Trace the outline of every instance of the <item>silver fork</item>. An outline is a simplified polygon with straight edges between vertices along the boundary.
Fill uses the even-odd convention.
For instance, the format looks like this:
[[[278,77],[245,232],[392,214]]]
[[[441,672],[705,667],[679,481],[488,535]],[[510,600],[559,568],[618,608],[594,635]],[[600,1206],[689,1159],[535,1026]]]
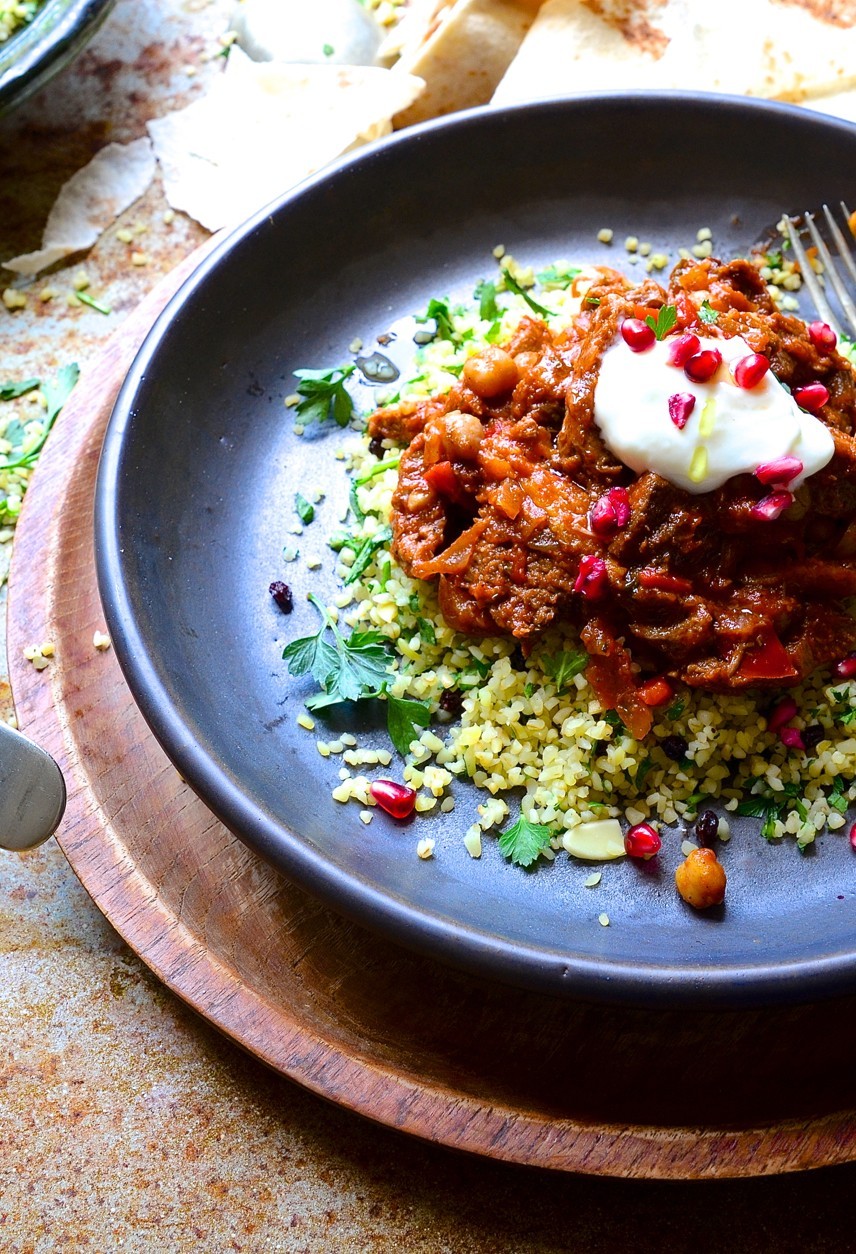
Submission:
[[[841,263],[845,268],[856,290],[856,268],[851,247],[828,206],[824,204],[821,209],[838,253],[838,265],[817,226],[815,213],[806,212],[801,216],[824,268],[823,279],[816,273],[803,247],[800,228],[796,220],[786,214],[783,219],[795,258],[799,265],[804,285],[820,317],[830,325],[839,338],[844,337],[852,340],[856,335],[856,304],[848,291],[841,273]],[[827,278],[849,325],[849,330],[845,328],[839,315],[834,312],[824,290],[824,282]],[[840,207],[845,220],[847,235],[852,241],[853,237],[849,225],[851,214],[845,203],[841,200]]]

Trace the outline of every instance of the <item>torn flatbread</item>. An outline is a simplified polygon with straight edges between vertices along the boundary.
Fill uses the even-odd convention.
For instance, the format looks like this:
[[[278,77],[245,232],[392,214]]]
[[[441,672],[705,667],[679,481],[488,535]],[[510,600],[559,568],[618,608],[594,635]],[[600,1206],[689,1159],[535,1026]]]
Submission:
[[[66,257],[89,248],[126,208],[142,195],[153,179],[156,166],[151,142],[146,136],[127,144],[110,143],[84,167],[76,172],[63,186],[47,220],[40,250],[18,256],[4,263],[5,268],[27,276],[34,275]]]
[[[411,104],[425,85],[418,78],[375,67],[256,63],[235,47],[224,73],[203,99],[147,124],[163,174],[167,199],[174,209],[183,210],[211,231],[237,223],[357,144],[380,136],[390,129],[392,115]]]
[[[426,81],[426,88],[414,104],[395,115],[395,127],[399,128],[466,108],[488,103],[497,85],[518,51],[537,13],[540,0],[458,0],[454,3],[439,3],[419,10],[419,44],[409,43],[402,48],[400,59],[393,68],[394,73],[414,74]]]
[[[843,92],[856,87],[856,5],[828,0],[681,0],[546,0],[520,49],[494,94],[493,103],[503,105],[590,91],[624,89],[698,89],[800,102],[820,95]]]

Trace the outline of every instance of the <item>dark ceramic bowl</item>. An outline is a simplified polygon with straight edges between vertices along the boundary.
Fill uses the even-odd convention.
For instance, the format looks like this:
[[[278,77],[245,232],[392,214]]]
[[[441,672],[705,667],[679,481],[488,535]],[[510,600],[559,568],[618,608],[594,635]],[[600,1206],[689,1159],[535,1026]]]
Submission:
[[[609,863],[598,889],[582,886],[591,868],[563,857],[528,874],[506,863],[491,838],[479,863],[470,859],[461,841],[480,797],[462,783],[455,812],[402,827],[379,811],[366,829],[355,806],[332,801],[339,760],[320,758],[313,735],[295,726],[310,685],[288,676],[282,644],[317,627],[305,593],[334,594],[331,556],[324,543],[347,496],[336,427],[297,439],[282,399],[295,388],[294,369],[346,363],[355,336],[370,346],[395,320],[424,309],[431,296],[470,297],[475,282],[496,272],[492,248],[501,243],[520,261],[540,266],[559,257],[622,264],[622,243],[609,250],[595,240],[599,228],[612,227],[617,241],[632,233],[673,255],[709,226],[721,256],[740,255],[789,211],[856,194],[856,128],[790,107],[721,98],[672,94],[595,97],[453,116],[365,149],[297,189],[238,229],[185,284],[150,333],[118,398],[104,447],[97,489],[96,532],[100,589],[117,654],[144,716],[180,772],[216,814],[254,850],[335,908],[405,944],[482,974],[556,993],[643,1004],[758,1003],[852,991],[856,971],[856,865],[845,836],[826,835],[805,858],[788,842],[774,847],[759,837],[757,820],[738,821],[722,856],[730,879],[726,908],[696,915],[673,889],[682,833],[672,832],[655,864]],[[354,725],[365,744],[389,744],[364,713],[338,711],[317,729],[326,740]],[[292,536],[294,492],[320,487],[328,497],[299,542]],[[294,585],[296,610],[285,618],[267,593],[274,578]],[[428,863],[415,857],[417,831],[437,837],[436,856]],[[282,547],[298,542],[302,561],[286,567]],[[316,551],[325,567],[311,574],[302,560]]]
[[[92,36],[116,0],[47,0],[32,22],[19,30],[0,47],[0,114],[23,102],[72,59]]]

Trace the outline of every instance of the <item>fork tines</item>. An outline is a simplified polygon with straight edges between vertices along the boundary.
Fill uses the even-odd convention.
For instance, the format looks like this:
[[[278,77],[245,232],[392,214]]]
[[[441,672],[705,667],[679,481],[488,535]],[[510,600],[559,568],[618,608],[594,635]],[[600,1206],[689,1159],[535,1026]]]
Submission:
[[[816,214],[808,211],[803,214],[805,226],[817,251],[817,255],[824,268],[824,277],[828,279],[845,318],[849,323],[849,329],[845,328],[839,315],[833,311],[819,277],[806,254],[800,235],[800,229],[793,217],[785,215],[783,220],[793,249],[794,256],[799,265],[804,285],[819,316],[831,326],[838,336],[853,339],[856,334],[856,304],[847,289],[841,270],[843,264],[852,285],[856,289],[856,266],[848,239],[853,240],[850,225],[851,214],[843,200],[840,206],[846,225],[847,238],[836,221],[828,205],[822,205],[823,213],[838,254],[838,260],[834,259],[816,224]]]

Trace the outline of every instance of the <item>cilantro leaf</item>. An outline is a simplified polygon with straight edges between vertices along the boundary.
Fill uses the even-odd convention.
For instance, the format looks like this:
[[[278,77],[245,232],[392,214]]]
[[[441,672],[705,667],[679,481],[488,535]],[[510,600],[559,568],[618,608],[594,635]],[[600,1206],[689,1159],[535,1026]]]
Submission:
[[[315,515],[315,511],[314,506],[299,492],[295,494],[295,509],[301,521],[305,524],[311,523],[314,519]]]
[[[39,387],[41,381],[37,378],[32,378],[18,382],[8,382],[0,384],[0,401],[6,401],[15,399]]]
[[[501,312],[496,301],[496,285],[492,281],[482,280],[476,286],[473,295],[479,302],[479,315],[482,320],[493,323],[501,317]]]
[[[503,268],[502,275],[506,289],[521,297],[530,308],[535,312],[547,317],[553,316],[553,312],[534,300],[524,288],[514,278],[507,269]]]
[[[436,326],[436,337],[454,342],[456,336],[448,301],[432,298],[429,302],[425,314],[416,317],[417,322],[423,323],[433,319]]]
[[[677,309],[675,305],[668,304],[661,307],[655,320],[649,313],[644,320],[654,333],[657,340],[663,340],[677,323]]]
[[[345,586],[357,581],[368,567],[377,551],[392,540],[392,529],[386,524],[374,534],[366,539],[356,553],[355,559],[344,580]]]
[[[409,752],[410,744],[419,737],[415,728],[427,728],[430,718],[430,708],[423,702],[395,697],[388,694],[387,701],[387,726],[390,737],[396,750],[404,756]]]
[[[388,640],[377,631],[353,632],[349,638],[344,638],[336,627],[324,605],[311,593],[308,598],[322,616],[322,625],[315,635],[298,639],[288,644],[281,655],[289,663],[289,672],[297,676],[310,672],[323,691],[305,702],[308,708],[315,709],[341,701],[352,701],[379,695],[388,679]],[[330,643],[325,637],[328,630],[332,632],[334,643]]]
[[[713,309],[708,300],[705,299],[698,311],[699,317],[702,322],[708,325],[716,324],[718,318],[718,313]]]
[[[339,427],[346,427],[353,414],[353,400],[344,385],[345,381],[354,371],[355,365],[349,364],[345,366],[322,370],[300,369],[293,372],[301,381],[296,390],[301,399],[294,410],[305,422],[323,422],[331,415]]]
[[[521,814],[513,826],[499,835],[499,846],[502,854],[514,864],[525,868],[533,864],[539,857],[544,849],[549,843],[553,831],[549,825],[531,823]]]
[[[589,656],[587,652],[580,650],[565,650],[555,655],[542,657],[541,663],[543,670],[554,682],[558,691],[566,687],[571,679],[585,670],[589,660]]]

